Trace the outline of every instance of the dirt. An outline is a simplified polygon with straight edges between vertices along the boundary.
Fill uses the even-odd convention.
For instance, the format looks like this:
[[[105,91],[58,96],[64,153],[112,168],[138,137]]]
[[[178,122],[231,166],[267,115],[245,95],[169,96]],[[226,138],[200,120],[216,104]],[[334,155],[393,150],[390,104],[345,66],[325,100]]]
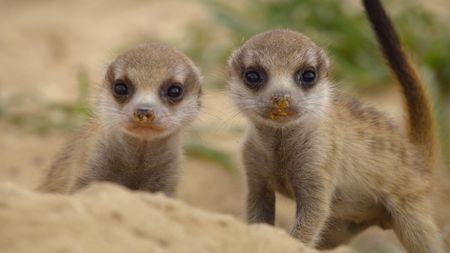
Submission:
[[[248,226],[230,216],[212,213],[191,207],[179,201],[168,199],[164,196],[129,191],[116,185],[103,184],[93,185],[73,196],[39,194],[11,184],[2,184],[0,188],[0,219],[2,223],[0,243],[3,252],[168,252],[216,252],[220,253],[233,252],[286,252],[313,253],[318,251],[306,247],[283,231],[266,225],[256,225]],[[332,252],[351,252],[342,247]]]
[[[237,163],[236,173],[229,173],[217,164],[187,157],[184,164],[184,173],[178,191],[178,201],[143,193],[133,193],[116,186],[108,185],[94,186],[74,196],[41,195],[32,191],[42,177],[42,172],[50,165],[55,154],[67,138],[67,133],[56,131],[42,136],[0,120],[0,252],[121,252],[125,250],[136,252],[315,252],[311,250],[303,250],[303,246],[284,232],[292,222],[294,211],[294,203],[277,195],[277,229],[261,226],[244,226],[245,179],[239,154],[245,121],[233,107],[225,91],[219,91],[206,87],[201,115],[191,129],[202,129],[197,133],[207,143],[229,152]],[[77,80],[80,69],[86,70],[93,86],[100,84],[106,64],[120,52],[134,45],[151,40],[165,41],[173,45],[190,35],[185,32],[191,22],[206,20],[205,10],[199,1],[167,1],[71,0],[67,1],[45,0],[40,1],[24,0],[19,1],[3,0],[0,4],[0,32],[0,98],[18,94],[31,94],[43,100],[56,101],[74,100],[77,96]],[[402,252],[398,242],[392,232],[373,228],[357,237],[350,246],[364,253],[370,248],[374,252]],[[401,101],[396,91],[368,95],[366,100],[398,119],[401,114]],[[448,224],[450,220],[450,191],[446,187],[437,202],[436,208],[440,213],[439,224],[450,232]],[[443,172],[442,185],[448,185],[449,176]]]

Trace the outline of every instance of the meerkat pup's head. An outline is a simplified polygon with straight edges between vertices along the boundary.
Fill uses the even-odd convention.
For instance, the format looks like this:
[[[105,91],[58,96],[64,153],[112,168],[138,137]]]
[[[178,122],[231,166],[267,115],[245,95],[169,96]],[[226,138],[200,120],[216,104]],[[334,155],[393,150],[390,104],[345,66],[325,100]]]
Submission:
[[[160,44],[143,44],[128,51],[119,56],[108,68],[104,84],[101,89],[100,100],[98,111],[99,117],[103,125],[143,139],[149,139],[167,136],[192,121],[200,110],[201,76],[197,67],[184,55],[171,47]]]
[[[254,123],[279,128],[295,124],[299,124],[303,121],[316,119],[322,116],[329,104],[331,87],[327,79],[329,68],[329,60],[323,49],[318,46],[308,37],[300,33],[287,30],[274,30],[253,36],[243,45],[233,52],[229,60],[229,64],[231,76],[230,89],[232,97],[239,110],[249,117]]]

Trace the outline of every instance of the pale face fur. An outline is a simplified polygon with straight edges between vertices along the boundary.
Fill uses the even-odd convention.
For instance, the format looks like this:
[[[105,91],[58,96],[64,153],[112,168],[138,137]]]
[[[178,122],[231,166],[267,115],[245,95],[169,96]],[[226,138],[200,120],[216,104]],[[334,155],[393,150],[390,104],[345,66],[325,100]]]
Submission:
[[[200,108],[201,80],[199,71],[189,59],[174,49],[160,44],[144,44],[121,55],[110,65],[106,75],[106,79],[101,92],[98,108],[98,114],[101,124],[105,127],[144,139],[160,138],[171,134],[192,121],[198,113]],[[118,97],[114,95],[114,85],[121,80],[128,85],[129,95]],[[139,121],[134,114],[139,107],[150,110],[152,114],[151,120]],[[182,87],[182,96],[174,100],[168,96],[168,88],[173,85]]]
[[[230,89],[232,97],[238,108],[242,112],[255,123],[277,128],[313,121],[323,115],[330,102],[331,85],[327,79],[329,66],[329,60],[323,50],[307,37],[300,33],[286,30],[276,30],[255,36],[234,52],[229,61],[231,72]],[[245,72],[250,69],[256,69],[264,74],[264,79],[260,86],[256,89],[249,87],[245,82]],[[307,85],[303,85],[298,79],[304,70],[312,70],[316,75],[315,80]],[[286,102],[279,107],[274,102],[279,98],[284,98]]]

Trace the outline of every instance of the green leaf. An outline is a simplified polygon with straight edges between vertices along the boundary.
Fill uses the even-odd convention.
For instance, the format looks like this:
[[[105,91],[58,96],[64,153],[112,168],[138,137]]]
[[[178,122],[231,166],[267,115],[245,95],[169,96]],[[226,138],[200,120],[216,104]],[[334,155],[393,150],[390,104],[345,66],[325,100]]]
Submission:
[[[196,140],[190,139],[192,140],[188,140],[184,147],[187,156],[193,157],[216,163],[234,175],[237,171],[233,160],[231,155],[226,152]]]

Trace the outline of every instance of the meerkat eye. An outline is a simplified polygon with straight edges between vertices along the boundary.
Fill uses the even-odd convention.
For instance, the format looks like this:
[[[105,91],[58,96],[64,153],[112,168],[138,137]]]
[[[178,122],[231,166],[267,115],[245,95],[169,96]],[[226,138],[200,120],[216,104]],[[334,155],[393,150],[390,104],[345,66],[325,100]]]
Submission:
[[[256,71],[252,70],[248,71],[245,74],[246,81],[250,83],[256,83],[260,82],[262,78],[261,78],[260,74]]]
[[[167,97],[168,97],[172,100],[178,100],[182,98],[184,91],[180,84],[171,84],[167,89]]]
[[[252,89],[256,89],[260,87],[264,81],[265,79],[265,73],[263,70],[259,69],[250,68],[246,70],[245,70],[243,74],[243,79],[245,83],[248,87]]]
[[[305,69],[307,70],[300,70],[296,75],[296,82],[302,86],[304,88],[310,88],[315,84],[316,78],[317,76],[315,71],[310,69]]]
[[[314,81],[316,77],[316,73],[312,70],[307,70],[302,73],[302,80],[305,82],[312,82]]]
[[[130,94],[130,90],[128,84],[124,81],[122,80],[118,80],[114,83],[113,87],[113,91],[116,96],[127,96]]]

